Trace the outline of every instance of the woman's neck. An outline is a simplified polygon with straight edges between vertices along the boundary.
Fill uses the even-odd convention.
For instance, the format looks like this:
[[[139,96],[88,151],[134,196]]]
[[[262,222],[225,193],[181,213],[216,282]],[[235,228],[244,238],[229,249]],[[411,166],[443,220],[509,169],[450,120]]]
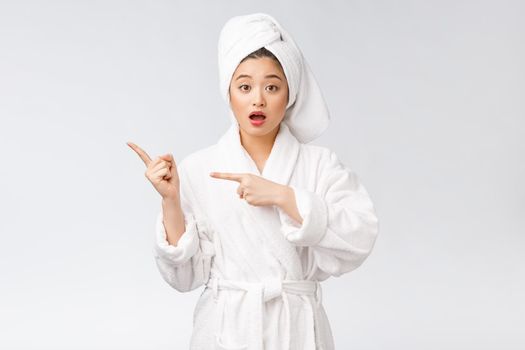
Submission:
[[[261,173],[265,163],[270,154],[278,132],[279,133],[280,125],[271,132],[265,135],[261,136],[256,136],[250,135],[246,133],[240,128],[240,137],[242,145],[253,160],[257,165]]]

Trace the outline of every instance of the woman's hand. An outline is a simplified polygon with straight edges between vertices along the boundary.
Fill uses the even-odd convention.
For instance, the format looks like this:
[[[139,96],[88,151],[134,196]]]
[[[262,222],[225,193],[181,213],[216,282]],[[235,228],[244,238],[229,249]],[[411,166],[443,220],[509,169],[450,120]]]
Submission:
[[[284,194],[288,187],[268,180],[255,174],[243,173],[227,173],[213,172],[209,175],[215,178],[235,181],[239,183],[239,187],[237,189],[237,194],[244,199],[250,204],[254,206],[279,205],[281,204]]]
[[[162,197],[163,199],[174,200],[180,200],[179,194],[180,186],[179,178],[174,158],[171,154],[167,154],[157,157],[152,160],[145,151],[138,146],[130,142],[127,142],[128,146],[136,152],[145,164],[147,168],[145,175]]]

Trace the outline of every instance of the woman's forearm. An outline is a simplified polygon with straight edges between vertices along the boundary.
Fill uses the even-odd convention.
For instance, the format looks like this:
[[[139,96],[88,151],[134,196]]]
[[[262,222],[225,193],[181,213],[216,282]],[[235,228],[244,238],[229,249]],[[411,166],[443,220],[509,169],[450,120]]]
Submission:
[[[183,212],[181,208],[180,199],[170,199],[162,198],[163,219],[163,223],[166,231],[167,240],[170,245],[176,246],[180,238],[185,231],[185,220]]]

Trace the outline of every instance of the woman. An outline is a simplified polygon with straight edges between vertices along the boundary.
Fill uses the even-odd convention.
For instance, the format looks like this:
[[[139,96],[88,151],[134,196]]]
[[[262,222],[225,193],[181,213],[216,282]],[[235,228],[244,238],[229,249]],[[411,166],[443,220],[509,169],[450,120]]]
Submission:
[[[219,69],[222,93],[230,108],[231,126],[215,145],[190,154],[177,165],[170,154],[152,159],[136,145],[129,143],[147,165],[146,175],[162,197],[162,208],[157,221],[157,239],[154,251],[160,274],[169,285],[183,293],[205,285],[195,310],[191,349],[246,349],[250,350],[277,349],[334,349],[330,326],[323,307],[320,282],[331,276],[339,276],[358,267],[371,252],[378,232],[378,221],[369,195],[354,173],[342,164],[334,152],[324,147],[306,144],[326,130],[329,119],[328,111],[315,78],[294,41],[272,16],[258,13],[230,18],[222,30],[219,41]]]

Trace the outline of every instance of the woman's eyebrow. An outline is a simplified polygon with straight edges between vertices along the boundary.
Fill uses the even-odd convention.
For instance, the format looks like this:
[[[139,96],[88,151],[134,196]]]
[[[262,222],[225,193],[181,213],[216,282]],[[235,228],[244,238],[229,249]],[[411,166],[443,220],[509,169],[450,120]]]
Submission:
[[[278,75],[274,74],[271,74],[267,75],[263,78],[276,78],[280,80],[282,80]],[[243,78],[253,78],[249,75],[245,74],[241,74],[235,79],[237,80]]]

